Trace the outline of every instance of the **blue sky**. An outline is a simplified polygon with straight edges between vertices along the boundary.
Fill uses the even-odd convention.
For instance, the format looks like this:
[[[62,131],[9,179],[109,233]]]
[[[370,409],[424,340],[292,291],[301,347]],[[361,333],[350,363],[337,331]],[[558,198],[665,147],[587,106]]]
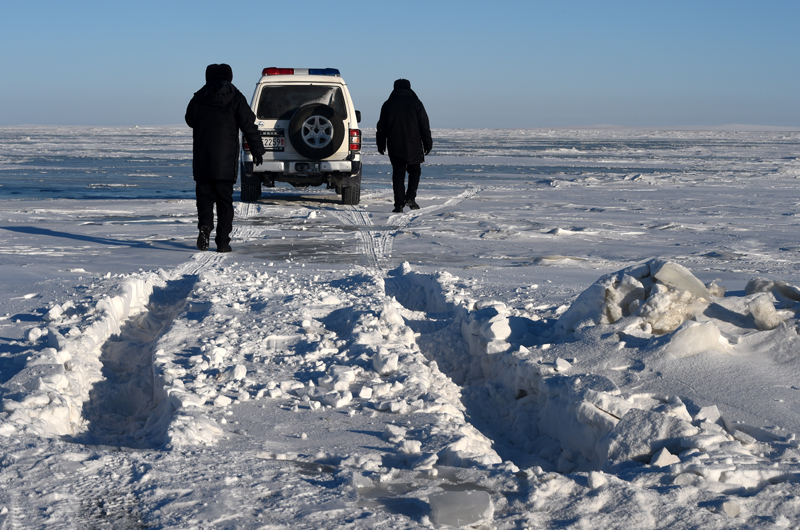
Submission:
[[[429,111],[433,128],[557,127],[600,125],[663,126],[746,124],[800,127],[800,40],[796,23],[800,18],[800,1],[547,1],[393,1],[327,0],[239,2],[177,1],[98,2],[37,2],[5,2],[0,9],[0,125],[33,124],[123,125],[179,124],[191,95],[203,85],[205,65],[225,61],[233,67],[235,85],[249,98],[264,66],[339,67],[364,118],[361,126],[372,127],[396,77],[408,78]]]

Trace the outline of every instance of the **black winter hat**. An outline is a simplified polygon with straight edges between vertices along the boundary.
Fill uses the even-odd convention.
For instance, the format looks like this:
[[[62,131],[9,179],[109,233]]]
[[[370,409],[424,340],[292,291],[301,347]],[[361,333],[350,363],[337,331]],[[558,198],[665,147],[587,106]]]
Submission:
[[[212,64],[207,66],[205,75],[207,83],[217,80],[232,82],[233,76],[232,68],[227,64]]]
[[[395,90],[400,89],[411,89],[411,85],[409,80],[403,79],[399,79],[394,82],[394,88]]]

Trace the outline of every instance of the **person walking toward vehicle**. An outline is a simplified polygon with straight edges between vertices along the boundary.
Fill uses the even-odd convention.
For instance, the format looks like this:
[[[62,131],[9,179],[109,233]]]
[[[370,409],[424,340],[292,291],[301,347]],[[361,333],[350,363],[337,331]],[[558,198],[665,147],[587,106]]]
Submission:
[[[432,148],[432,139],[428,117],[424,106],[411,87],[410,80],[399,79],[394,82],[394,89],[382,107],[377,127],[376,139],[379,154],[384,154],[387,149],[393,169],[394,213],[403,212],[404,206],[409,206],[412,210],[419,209],[416,198],[421,172],[421,166],[425,155],[429,154]],[[408,187],[405,189],[405,176],[408,172]]]
[[[188,105],[185,117],[186,124],[193,129],[193,176],[196,183],[196,198],[199,234],[197,240],[197,249],[204,251],[208,249],[210,234],[214,227],[214,208],[216,204],[217,220],[215,239],[217,252],[231,252],[230,237],[234,213],[232,195],[237,176],[239,152],[239,130],[243,133],[253,155],[255,165],[260,165],[263,161],[264,148],[255,122],[256,118],[243,94],[232,84],[233,74],[231,67],[226,64],[211,64],[206,69],[206,83],[192,98]]]

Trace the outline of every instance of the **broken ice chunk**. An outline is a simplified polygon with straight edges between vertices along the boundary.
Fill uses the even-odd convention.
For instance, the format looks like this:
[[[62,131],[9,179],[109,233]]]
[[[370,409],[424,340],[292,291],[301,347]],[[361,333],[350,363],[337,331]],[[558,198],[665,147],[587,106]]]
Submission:
[[[712,406],[701,407],[698,413],[695,415],[694,420],[702,422],[704,421],[710,423],[716,424],[720,421],[721,415],[716,405],[710,405]]]
[[[759,292],[772,292],[776,295],[779,295],[793,301],[800,301],[800,288],[791,285],[784,281],[771,281],[767,279],[759,278],[752,278],[745,287],[745,294],[750,295]]]
[[[783,320],[777,312],[773,304],[772,296],[764,294],[753,299],[748,305],[750,311],[759,330],[770,330],[776,328]]]
[[[687,422],[670,415],[633,408],[626,414],[614,428],[600,440],[598,447],[602,454],[606,454],[610,465],[615,465],[624,461],[631,460],[646,462],[651,461],[654,454],[663,448],[672,449],[671,453],[675,454],[684,450],[680,442],[682,437],[693,436],[699,433],[699,429]]]
[[[508,319],[504,316],[500,315],[496,315],[481,326],[480,333],[488,340],[504,340],[511,336],[512,331]]]
[[[732,500],[727,501],[723,502],[721,507],[723,512],[727,514],[728,516],[733,517],[737,517],[740,513],[741,510],[739,505],[736,501]]]
[[[666,352],[680,358],[693,356],[708,351],[714,351],[722,353],[727,353],[727,349],[723,342],[720,331],[712,322],[699,323],[695,322],[688,322],[682,326],[675,332],[670,341],[665,348]]]
[[[63,314],[63,310],[61,306],[57,305],[51,308],[43,318],[44,320],[49,321],[55,321],[59,319]]]
[[[658,452],[657,452],[651,460],[649,465],[660,468],[668,466],[680,462],[680,458],[677,456],[670,453],[667,448],[663,448]]]
[[[353,486],[359,489],[365,489],[374,487],[372,480],[358,472],[355,472],[352,477],[351,481]]]
[[[322,305],[336,305],[341,303],[340,299],[333,295],[326,295],[328,296],[324,296],[321,300]]]
[[[384,396],[388,394],[392,391],[392,385],[389,383],[382,383],[376,384],[373,388],[373,397],[380,397]]]
[[[429,501],[432,512],[431,520],[435,524],[459,527],[489,522],[493,516],[494,508],[489,494],[484,491],[452,491],[430,496]]]
[[[603,472],[593,471],[588,474],[588,485],[590,489],[597,489],[603,487],[608,481]]]
[[[401,314],[397,310],[395,307],[396,302],[392,303],[385,303],[383,310],[380,316],[381,320],[387,324],[394,325],[404,325],[405,321]]]
[[[659,270],[654,276],[656,280],[672,288],[685,290],[699,298],[711,299],[711,295],[705,285],[701,282],[686,268],[678,264],[672,262],[668,262],[663,264]]]
[[[373,356],[373,366],[376,372],[382,375],[387,375],[395,372],[398,368],[398,363],[399,359],[397,353],[390,353],[387,351],[381,351]]]
[[[743,444],[747,445],[751,445],[756,443],[757,441],[754,437],[746,433],[739,430],[734,430],[732,436]]]
[[[405,428],[390,424],[386,426],[384,430],[383,437],[392,443],[397,443],[401,441],[405,438],[406,432]]]
[[[422,470],[437,471],[432,467],[438,462],[438,456],[434,453],[426,453],[421,455],[416,461],[411,464],[411,468],[418,470]]]
[[[504,352],[510,348],[510,344],[507,342],[499,340],[492,340],[487,343],[486,350],[487,354],[491,355]]]
[[[398,451],[405,454],[419,454],[421,451],[421,442],[417,440],[403,440],[401,444],[398,447]]]
[[[232,403],[232,399],[228,397],[223,395],[219,395],[214,401],[214,405],[218,407],[225,407],[231,404]]]
[[[719,298],[724,297],[726,292],[726,288],[716,283],[719,280],[715,280],[706,285],[706,287],[711,295]]]
[[[42,329],[34,327],[27,331],[27,340],[30,342],[35,342],[42,336],[44,332]]]
[[[610,322],[615,322],[625,316],[628,316],[636,311],[641,305],[646,297],[646,291],[642,283],[638,280],[625,273],[620,282],[612,289],[608,289],[606,295],[606,314]]]
[[[234,366],[230,366],[223,372],[217,376],[220,381],[239,381],[245,378],[247,371],[246,366],[239,364]]]
[[[351,392],[347,391],[341,393],[334,391],[325,394],[321,397],[321,401],[326,405],[330,406],[334,408],[339,408],[348,405],[352,400],[352,396]]]

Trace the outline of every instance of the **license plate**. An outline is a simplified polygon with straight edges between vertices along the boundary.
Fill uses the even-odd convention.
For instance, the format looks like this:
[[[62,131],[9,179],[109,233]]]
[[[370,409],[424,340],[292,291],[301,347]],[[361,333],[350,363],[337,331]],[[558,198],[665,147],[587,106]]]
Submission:
[[[284,151],[285,147],[285,139],[283,130],[270,130],[268,131],[261,131],[262,140],[264,148],[269,151]]]

